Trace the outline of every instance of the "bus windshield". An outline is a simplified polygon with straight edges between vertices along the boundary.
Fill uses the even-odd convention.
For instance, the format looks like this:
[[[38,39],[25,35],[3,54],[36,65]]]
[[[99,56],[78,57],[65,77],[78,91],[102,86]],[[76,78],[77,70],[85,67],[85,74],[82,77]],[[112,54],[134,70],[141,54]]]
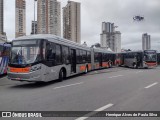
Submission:
[[[152,61],[156,61],[157,60],[157,56],[156,51],[145,51],[144,54],[144,60],[149,62]]]
[[[29,44],[31,45],[27,44],[28,45],[24,44],[26,45],[22,44],[21,46],[16,44],[14,47],[14,43],[13,41],[13,46],[11,50],[11,55],[10,64],[19,64],[17,65],[24,64],[22,65],[27,64],[29,64],[37,62],[41,60],[40,53],[40,48],[38,44]]]

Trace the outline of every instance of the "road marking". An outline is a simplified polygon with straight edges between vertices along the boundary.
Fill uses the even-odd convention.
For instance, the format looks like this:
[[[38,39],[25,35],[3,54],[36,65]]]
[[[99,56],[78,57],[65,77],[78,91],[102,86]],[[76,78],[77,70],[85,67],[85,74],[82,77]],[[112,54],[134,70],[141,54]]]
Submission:
[[[156,82],[152,84],[144,88],[146,88],[146,89],[151,87],[159,83],[157,82]]]
[[[97,109],[92,112],[87,114],[82,117],[80,117],[74,120],[84,120],[90,117],[91,116],[92,116],[97,113],[111,107],[112,106],[114,105],[111,103],[109,104],[108,104],[102,107]]]
[[[62,88],[73,86],[83,84],[85,82],[79,82],[81,83],[69,84],[70,85],[61,86],[53,88],[53,89],[57,89]]]
[[[123,76],[125,75],[118,75],[116,76],[112,76],[108,78],[114,78]]]

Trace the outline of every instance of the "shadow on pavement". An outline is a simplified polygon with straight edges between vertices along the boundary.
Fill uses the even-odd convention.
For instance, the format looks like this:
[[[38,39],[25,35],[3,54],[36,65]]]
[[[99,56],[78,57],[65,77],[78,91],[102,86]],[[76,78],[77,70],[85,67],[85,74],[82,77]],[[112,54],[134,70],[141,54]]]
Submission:
[[[20,88],[25,88],[23,89],[28,88],[28,89],[33,88],[38,88],[48,86],[56,83],[60,83],[56,80],[48,82],[35,82],[37,83],[32,82],[28,83],[30,82],[24,82],[24,85],[23,83],[9,87],[12,88],[17,88],[15,89]]]
[[[57,80],[55,80],[47,82],[22,82],[18,84],[12,84],[15,86],[10,86],[11,90],[13,88],[14,89],[21,88],[25,89],[38,88],[49,86],[55,84],[62,83],[69,80],[73,78],[77,78],[75,77],[86,75],[84,74],[78,74],[80,75],[75,75],[67,78],[61,82],[60,82]]]

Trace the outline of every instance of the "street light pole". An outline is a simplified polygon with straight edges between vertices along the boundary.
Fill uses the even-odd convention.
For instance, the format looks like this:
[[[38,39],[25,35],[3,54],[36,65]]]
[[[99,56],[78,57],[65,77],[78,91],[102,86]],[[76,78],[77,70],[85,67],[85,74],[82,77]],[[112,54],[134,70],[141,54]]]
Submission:
[[[36,25],[35,20],[35,2],[38,0],[34,0],[34,35],[35,33],[35,23]]]

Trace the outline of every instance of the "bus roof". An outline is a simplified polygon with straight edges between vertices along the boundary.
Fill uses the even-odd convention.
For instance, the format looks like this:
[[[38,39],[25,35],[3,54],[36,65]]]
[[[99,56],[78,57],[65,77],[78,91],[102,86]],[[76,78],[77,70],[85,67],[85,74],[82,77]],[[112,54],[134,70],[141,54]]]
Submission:
[[[59,37],[59,36],[48,34],[38,34],[34,35],[31,35],[19,37],[13,40],[13,41],[18,40],[34,39],[45,39],[49,41],[54,42],[53,39],[57,41],[58,42],[66,44],[70,46],[82,48],[89,50],[90,50],[90,47],[87,47],[80,44],[72,41],[70,40],[68,40],[64,38]]]
[[[124,51],[119,53],[133,53],[138,52],[151,51],[157,51],[155,50],[139,50],[135,51]]]

